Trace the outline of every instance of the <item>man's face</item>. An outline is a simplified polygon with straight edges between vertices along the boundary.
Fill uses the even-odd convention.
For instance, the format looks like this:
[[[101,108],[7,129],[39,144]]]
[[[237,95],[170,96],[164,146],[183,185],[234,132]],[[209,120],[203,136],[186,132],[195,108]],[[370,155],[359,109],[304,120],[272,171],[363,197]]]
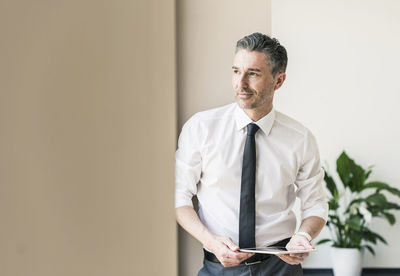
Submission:
[[[271,71],[268,65],[268,56],[263,53],[255,51],[248,51],[244,49],[238,51],[235,55],[232,68],[233,72],[232,83],[236,99],[240,107],[244,109],[254,109],[263,110],[261,109],[272,107],[272,103],[275,90],[281,86],[285,78],[285,73],[277,73],[275,77],[272,76]]]

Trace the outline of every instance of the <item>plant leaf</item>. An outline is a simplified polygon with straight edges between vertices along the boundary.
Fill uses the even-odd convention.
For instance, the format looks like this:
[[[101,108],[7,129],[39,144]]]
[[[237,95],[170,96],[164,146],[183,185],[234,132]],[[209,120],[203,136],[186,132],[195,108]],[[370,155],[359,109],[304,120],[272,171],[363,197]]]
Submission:
[[[393,225],[396,221],[395,216],[393,214],[385,212],[382,213],[387,220],[388,220],[391,225]]]
[[[366,181],[369,177],[372,171],[371,168],[368,168],[365,174],[365,179]]]
[[[337,172],[344,186],[347,187],[349,186],[349,183],[351,179],[350,164],[349,165],[350,161],[344,150],[339,157],[336,162],[337,168]]]
[[[352,180],[350,183],[350,188],[353,192],[356,191],[361,191],[365,181],[365,172],[363,168],[355,163],[353,162],[355,161],[351,160],[351,170],[353,175]]]
[[[352,207],[352,205],[357,203],[365,201],[366,200],[362,198],[358,198],[353,200],[348,204],[348,206],[345,211],[345,212],[349,212],[351,207]]]
[[[356,216],[352,216],[346,221],[350,228],[354,229],[355,230],[359,230],[357,231],[361,230],[361,219],[357,214]]]
[[[363,235],[364,240],[366,240],[373,243],[374,244],[376,244],[376,237],[372,234],[370,234],[370,231],[365,231],[364,230]]]
[[[380,235],[374,232],[372,232],[376,235],[377,239],[379,239],[382,243],[387,244],[387,241]]]
[[[331,200],[330,199],[328,203],[329,205],[329,210],[337,210],[339,206],[338,201],[333,198]]]
[[[387,244],[387,241],[380,235],[375,232],[373,232],[369,230],[365,230],[364,232],[363,230],[363,237],[366,237],[366,239],[372,241],[375,245],[377,239],[381,241],[383,243]]]
[[[387,201],[386,197],[382,194],[378,193],[373,193],[375,194],[372,194],[366,198],[366,201],[382,208],[386,205]]]
[[[324,169],[325,172],[324,179],[325,182],[327,187],[333,198],[337,200],[338,198],[338,190],[335,182],[332,177],[328,174],[326,170]]]
[[[400,210],[400,205],[397,204],[392,202],[387,202],[385,207],[387,207],[384,209],[393,209]]]
[[[363,247],[369,250],[370,253],[375,256],[375,252],[372,247],[368,245],[364,245]]]
[[[323,240],[318,241],[316,245],[318,245],[323,244],[328,242],[332,242],[332,240],[330,239],[321,239]]]
[[[352,159],[348,157],[344,150],[337,160],[337,171],[345,187],[349,187],[352,192],[360,191],[364,184],[366,177],[365,171],[362,167],[355,163]]]
[[[370,182],[365,184],[362,189],[376,188],[381,190],[385,190],[399,197],[400,197],[400,190],[396,189],[385,183],[384,182],[374,181],[375,182]]]

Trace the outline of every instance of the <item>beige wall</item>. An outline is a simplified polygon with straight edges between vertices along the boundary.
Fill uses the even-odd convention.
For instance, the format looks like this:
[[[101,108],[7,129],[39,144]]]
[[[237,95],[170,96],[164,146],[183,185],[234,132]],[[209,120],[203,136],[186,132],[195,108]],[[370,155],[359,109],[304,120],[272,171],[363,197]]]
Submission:
[[[217,106],[230,103],[234,100],[231,84],[231,69],[234,49],[237,40],[246,35],[257,31],[269,34],[271,29],[270,22],[270,0],[253,0],[249,1],[231,0],[216,1],[208,0],[203,1],[189,0],[177,0],[178,62],[178,118],[180,127],[192,115],[198,111]]]
[[[215,1],[177,0],[178,60],[178,112],[179,130],[184,122],[195,112],[233,102],[233,93],[231,85],[231,70],[233,54],[236,41],[245,35],[257,31],[270,34],[270,0],[257,0],[247,1],[233,0]],[[202,264],[202,245],[181,229],[179,229],[179,274],[183,276],[195,275]]]
[[[120,275],[176,275],[176,229],[173,206],[173,158],[176,140],[175,55],[175,4],[173,0],[111,1],[16,1],[6,0],[0,2],[0,182],[0,276]],[[151,246],[168,253],[155,260],[150,251]]]

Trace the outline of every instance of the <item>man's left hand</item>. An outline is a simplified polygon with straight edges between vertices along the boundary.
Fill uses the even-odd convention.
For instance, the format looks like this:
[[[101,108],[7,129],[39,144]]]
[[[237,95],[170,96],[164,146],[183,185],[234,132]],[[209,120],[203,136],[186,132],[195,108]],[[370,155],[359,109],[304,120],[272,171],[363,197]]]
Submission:
[[[286,247],[287,250],[310,249],[314,249],[314,248],[311,244],[307,239],[307,238],[301,235],[293,235]],[[310,254],[308,253],[292,253],[290,254],[276,255],[285,262],[292,265],[296,265],[299,264],[304,261],[304,259]]]

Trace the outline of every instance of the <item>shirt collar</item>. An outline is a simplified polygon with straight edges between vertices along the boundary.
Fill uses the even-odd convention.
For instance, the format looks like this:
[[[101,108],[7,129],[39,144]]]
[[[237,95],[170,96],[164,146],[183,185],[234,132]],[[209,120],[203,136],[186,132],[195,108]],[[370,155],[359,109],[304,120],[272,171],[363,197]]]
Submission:
[[[253,122],[244,111],[242,108],[241,108],[236,104],[234,116],[235,116],[236,126],[237,126],[237,130],[240,130],[247,126],[250,123],[254,123],[258,125],[263,132],[267,135],[269,134],[274,122],[275,118],[275,111],[272,107],[272,110],[266,115],[260,119],[256,122]]]

